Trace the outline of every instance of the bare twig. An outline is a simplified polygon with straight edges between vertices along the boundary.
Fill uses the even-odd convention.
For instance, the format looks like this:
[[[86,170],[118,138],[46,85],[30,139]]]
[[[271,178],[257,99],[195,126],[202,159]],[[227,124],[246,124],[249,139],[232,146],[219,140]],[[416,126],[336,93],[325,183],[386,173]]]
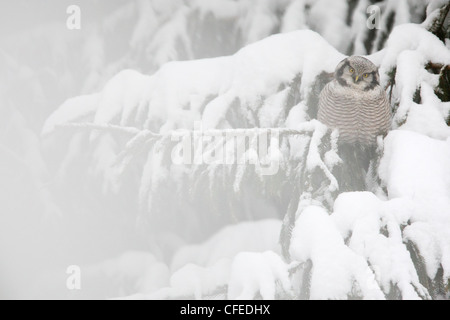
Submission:
[[[88,129],[93,130],[106,131],[116,133],[121,133],[131,135],[133,136],[139,134],[142,130],[138,128],[132,127],[126,127],[117,125],[109,124],[104,124],[84,123],[65,123],[67,124],[62,124],[55,126],[55,129]]]
[[[120,133],[131,136],[123,150],[119,153],[114,161],[114,165],[124,169],[134,156],[143,149],[157,141],[164,139],[170,139],[177,141],[186,136],[198,137],[199,136],[208,136],[212,137],[223,136],[252,136],[264,134],[271,135],[277,135],[281,138],[287,136],[299,136],[312,133],[316,128],[316,121],[304,123],[299,129],[281,128],[249,128],[227,129],[190,130],[181,129],[170,131],[166,133],[156,133],[149,130],[132,127],[126,127],[117,125],[107,124],[79,123],[70,123],[57,126],[56,129],[98,130],[104,132]]]
[[[271,134],[279,134],[280,136],[297,135],[303,135],[315,131],[315,125],[309,122],[298,129],[282,128],[249,128],[227,129],[188,130],[180,129],[171,131],[167,133],[155,133],[146,129],[141,129],[133,127],[128,127],[116,125],[108,124],[78,123],[69,123],[56,126],[59,129],[83,129],[105,131],[105,132],[124,133],[134,136],[128,143],[134,144],[148,139],[161,138],[166,136],[181,137],[190,134],[210,136],[224,136],[228,134],[233,135]]]

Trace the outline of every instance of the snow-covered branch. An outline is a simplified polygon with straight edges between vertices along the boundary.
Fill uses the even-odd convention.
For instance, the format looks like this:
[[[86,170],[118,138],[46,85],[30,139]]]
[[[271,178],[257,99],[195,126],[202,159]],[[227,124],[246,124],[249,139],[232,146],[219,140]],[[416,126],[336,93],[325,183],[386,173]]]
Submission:
[[[450,130],[447,124],[450,108],[446,99],[450,58],[449,49],[432,31],[442,29],[443,10],[431,12],[423,25],[406,23],[409,10],[395,1],[386,1],[381,30],[372,35],[372,44],[365,46],[364,35],[347,27],[348,34],[354,34],[354,50],[361,53],[374,52],[367,57],[379,66],[382,85],[387,88],[394,114],[393,129],[385,140],[381,139],[370,168],[371,189],[364,192],[346,192],[345,185],[338,173],[343,160],[339,157],[338,133],[327,129],[315,119],[318,93],[330,79],[336,66],[345,56],[329,43],[341,43],[330,35],[330,30],[351,16],[361,25],[362,0],[351,12],[345,2],[332,1],[340,13],[339,21],[317,27],[326,37],[307,29],[271,36],[246,46],[233,55],[209,59],[165,63],[154,75],[145,75],[133,70],[124,70],[111,79],[100,93],[71,99],[47,119],[42,134],[56,144],[67,145],[67,136],[50,133],[77,130],[69,142],[77,146],[88,146],[89,154],[82,156],[94,181],[98,179],[111,183],[114,197],[131,194],[139,224],[146,234],[152,234],[157,249],[166,238],[170,244],[174,244],[173,234],[193,242],[212,236],[203,247],[195,249],[196,255],[211,256],[226,244],[213,237],[223,225],[270,217],[277,219],[276,238],[281,234],[281,248],[266,247],[256,254],[232,251],[226,260],[190,261],[181,248],[174,256],[170,283],[150,297],[192,296],[198,298],[219,292],[231,298],[272,298],[277,296],[325,299],[344,298],[435,298],[446,294],[443,284],[450,278],[450,236],[449,232],[450,184],[448,168]],[[77,163],[77,154],[68,153],[58,174],[70,174],[70,163]],[[263,162],[277,164],[277,170],[270,174],[262,174]],[[241,154],[236,155],[236,136],[245,137]],[[268,137],[264,152],[259,153],[257,139],[262,136]],[[233,15],[237,9],[230,4],[226,13],[207,8],[215,13]],[[176,162],[174,158],[181,149],[186,161]],[[144,28],[132,38],[135,45],[144,33]],[[254,261],[258,262],[262,273],[254,273]],[[360,168],[352,167],[349,171],[361,173]],[[290,7],[291,15],[301,3]],[[260,37],[252,33],[250,39]],[[226,279],[216,274],[229,275]]]

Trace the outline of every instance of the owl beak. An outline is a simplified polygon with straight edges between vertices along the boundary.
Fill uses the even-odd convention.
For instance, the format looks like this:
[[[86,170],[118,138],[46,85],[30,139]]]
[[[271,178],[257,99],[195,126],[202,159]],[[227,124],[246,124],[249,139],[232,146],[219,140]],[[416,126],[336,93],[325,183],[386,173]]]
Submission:
[[[357,83],[359,79],[359,77],[357,74],[354,78],[354,82]]]

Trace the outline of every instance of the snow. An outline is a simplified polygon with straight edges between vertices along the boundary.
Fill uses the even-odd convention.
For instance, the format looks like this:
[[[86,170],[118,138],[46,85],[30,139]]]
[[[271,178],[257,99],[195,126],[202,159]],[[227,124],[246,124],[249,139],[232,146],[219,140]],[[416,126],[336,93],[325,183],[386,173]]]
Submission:
[[[282,119],[283,108],[282,107],[285,103],[288,97],[289,93],[289,89],[285,89],[271,96],[265,101],[263,106],[259,111],[258,117],[260,121],[262,127],[277,127],[278,123],[283,120]]]
[[[115,159],[117,155],[117,144],[111,136],[106,135],[99,137],[101,147],[96,148],[93,154],[93,163],[92,172],[88,173],[96,177],[101,181],[103,181],[102,190],[104,194],[107,194],[109,190],[114,193],[116,193],[118,189],[115,179],[117,175],[116,169],[113,165]]]
[[[419,287],[419,294],[426,296],[425,291],[420,284],[408,251],[404,245],[400,228],[401,225],[406,224],[406,213],[411,209],[407,201],[394,200],[386,202],[378,199],[374,194],[367,192],[360,193],[343,193],[336,200],[332,217],[340,229],[342,236],[349,237],[348,247],[369,262],[374,270],[378,271],[378,280],[385,292],[389,292],[391,283],[396,284],[400,289],[404,299],[417,299],[421,297],[415,290]],[[384,235],[382,230],[386,230],[389,235]]]
[[[253,43],[263,38],[268,36],[277,25],[278,20],[275,11],[270,9],[271,6],[275,6],[274,1],[270,0],[262,0],[255,3],[251,3],[253,4],[252,13],[247,15],[244,19],[240,21],[240,28],[243,30],[247,30],[246,43]],[[247,1],[248,4],[252,1]]]
[[[350,37],[350,29],[346,24],[346,18],[348,10],[348,2],[345,0],[317,0],[311,8],[309,17],[311,28],[319,33],[335,48],[342,52],[347,51],[345,39]],[[335,31],[339,29],[339,33]]]
[[[130,116],[133,110],[140,103],[140,95],[144,89],[150,85],[151,79],[147,76],[142,75],[134,70],[123,70],[108,82],[102,92],[97,111],[95,116],[94,123],[102,124],[105,123],[111,123],[117,116],[121,119],[120,124],[126,126],[130,120]]]
[[[241,251],[256,252],[261,252],[269,250],[276,252],[280,251],[278,241],[281,224],[280,220],[269,219],[255,222],[243,222],[239,224],[226,227],[216,233],[207,241],[199,245],[192,245],[183,247],[176,252],[172,261],[171,269],[175,271],[188,263],[194,263],[200,266],[210,266],[222,259],[227,258],[231,259]]]
[[[450,159],[450,139],[443,141],[436,140],[420,134],[407,131],[398,130],[390,133],[385,142],[385,156],[380,165],[380,177],[386,182],[390,197],[399,197],[406,196],[410,197],[429,196],[446,199],[450,197],[450,169],[448,165],[448,159]]]
[[[170,274],[167,266],[153,255],[147,252],[139,251],[127,251],[118,256],[99,263],[81,266],[80,269],[82,273],[82,289],[90,290],[93,286],[96,290],[103,291],[107,298],[113,292],[108,292],[104,289],[116,290],[124,295],[129,295],[131,299],[143,298],[160,290],[169,284]],[[139,293],[139,295],[134,296],[135,293]]]
[[[147,298],[154,299],[159,299],[183,297],[189,297],[193,296],[196,299],[202,299],[221,294],[221,290],[228,287],[228,292],[226,297],[233,300],[240,299],[246,300],[261,297],[262,299],[273,300],[280,289],[286,294],[290,294],[292,290],[289,278],[289,266],[283,262],[280,256],[272,251],[256,252],[248,252],[242,251],[232,258],[222,258],[207,267],[203,267],[198,265],[189,263],[185,265],[180,269],[174,272],[170,278],[169,286],[161,289],[147,296]]]
[[[258,97],[276,95],[280,84],[289,83],[298,74],[302,74],[300,91],[305,97],[316,76],[322,71],[333,72],[336,65],[343,57],[316,33],[308,30],[303,30],[269,37],[242,49],[233,56],[182,62],[173,62],[165,64],[158,72],[151,76],[142,75],[132,70],[126,70],[119,73],[105,85],[95,113],[94,122],[98,124],[109,123],[117,123],[127,126],[133,113],[142,114],[144,108],[148,108],[146,127],[155,122],[166,123],[158,131],[165,132],[179,128],[192,128],[194,121],[201,119],[204,129],[216,128],[225,116],[233,101],[237,99],[246,106],[258,103]],[[43,131],[47,133],[53,129],[50,118]],[[216,98],[207,103],[202,114],[200,108],[212,96]],[[62,115],[71,107],[63,105]],[[80,101],[84,106],[95,102]],[[78,103],[76,99],[69,104]]]
[[[412,50],[421,58],[423,62],[432,61],[435,63],[440,63],[445,65],[450,63],[450,52],[440,40],[435,36],[429,33],[426,29],[419,25],[413,24],[403,24],[394,28],[387,41],[383,60],[380,67],[380,76],[382,76],[382,81],[385,73],[399,62],[403,60],[400,55],[403,51]],[[416,72],[415,68],[411,71]]]
[[[286,9],[283,19],[282,23],[281,32],[288,32],[302,29],[306,29],[305,21],[306,19],[305,14],[303,9],[305,5],[304,0],[295,0],[290,3]]]
[[[333,223],[323,221],[319,223],[322,229],[328,224],[329,229],[319,234],[328,234],[318,241],[314,234],[306,236],[315,246],[326,239],[333,243],[342,243],[343,238],[351,250],[370,263],[371,267],[377,271],[377,279],[386,293],[392,283],[397,285],[404,299],[416,299],[429,297],[427,292],[419,282],[418,274],[406,245],[409,240],[416,244],[425,263],[428,277],[433,280],[441,262],[446,279],[449,273],[448,268],[450,234],[448,226],[450,222],[450,173],[448,163],[450,156],[450,139],[442,141],[406,130],[396,130],[391,132],[385,140],[384,156],[379,167],[379,174],[388,191],[388,200],[382,200],[370,192],[344,193],[337,197],[330,219]],[[315,250],[325,255],[328,250],[321,248],[311,249],[306,239],[302,238],[296,242],[303,246],[291,248],[291,252],[301,257],[300,261],[307,259],[318,260],[314,256]],[[296,224],[310,226],[314,223],[308,220],[300,224],[299,220],[308,218],[302,217],[308,211],[304,210]],[[333,226],[339,230],[341,237],[332,234],[336,232]],[[312,232],[320,232],[318,227]],[[307,230],[299,229],[303,232],[307,234]],[[304,233],[299,235],[305,237]]]
[[[301,213],[295,224],[292,237],[292,243],[290,249],[290,254],[294,260],[301,263],[306,263],[309,259],[312,263],[310,294],[310,299],[346,299],[356,283],[357,288],[365,299],[384,299],[384,295],[376,283],[373,272],[369,267],[365,260],[345,245],[343,238],[335,226],[332,219],[323,208],[315,206],[307,206]]]
[[[209,239],[203,243],[196,245],[185,245],[178,249],[172,260],[170,278],[166,286],[159,286],[158,290],[150,290],[150,294],[144,297],[151,299],[161,299],[187,297],[193,296],[196,300],[216,295],[225,287],[229,286],[233,288],[230,294],[235,298],[244,298],[251,294],[255,295],[261,290],[263,298],[272,299],[275,295],[275,281],[281,281],[283,287],[288,291],[289,285],[287,267],[279,255],[280,250],[278,241],[281,222],[273,219],[268,219],[255,222],[244,222],[226,227],[216,233]],[[241,280],[248,277],[249,272],[253,272],[255,265],[261,271],[241,287]],[[151,277],[147,284],[151,288],[155,287],[150,284],[154,283]]]
[[[329,187],[329,191],[332,192],[338,189],[338,183],[336,179],[333,175],[330,170],[333,166],[339,162],[339,158],[333,149],[326,152],[325,159],[321,158],[319,151],[319,147],[324,136],[327,132],[328,128],[317,120],[311,120],[308,124],[314,127],[314,131],[310,140],[306,163],[306,167],[309,172],[313,172],[316,167],[320,168],[324,172],[325,176],[329,179],[330,183]],[[331,142],[332,148],[336,146],[336,133],[334,133],[334,141]]]
[[[448,3],[447,0],[428,0],[428,4],[426,10],[427,16],[431,15],[434,11],[439,9],[443,7],[444,5]]]
[[[398,130],[390,133],[386,140],[386,154],[380,165],[380,176],[386,183],[390,198],[405,199],[410,202],[410,223],[404,230],[405,237],[415,242],[418,246],[427,266],[427,272],[432,279],[437,271],[436,259],[440,261],[446,278],[450,273],[449,267],[450,243],[450,232],[448,226],[450,222],[450,170],[448,164],[450,157],[450,137],[443,141],[430,138],[421,134],[407,131]],[[430,233],[424,233],[428,229]]]
[[[43,127],[42,134],[45,135],[50,133],[54,131],[58,125],[61,125],[69,122],[76,121],[81,121],[82,118],[88,116],[98,108],[98,102],[100,98],[100,94],[92,94],[69,99],[60,106],[56,111],[52,113],[46,121]]]
[[[209,1],[211,0],[196,0],[194,6],[196,8],[201,12],[201,16],[204,17],[208,13],[212,13],[216,18],[221,19],[231,19],[239,16],[239,3],[227,0]]]
[[[228,299],[235,300],[245,300],[254,299],[260,296],[264,300],[274,300],[276,297],[276,286],[278,282],[284,292],[288,293],[292,292],[288,267],[282,260],[280,256],[271,251],[265,251],[267,252],[257,253],[242,252],[237,255],[233,261],[231,268],[228,293]]]
[[[387,41],[386,47],[374,56],[374,61],[380,65],[380,75],[382,84],[387,84],[388,80],[388,71],[396,66],[396,72],[395,81],[397,89],[393,97],[399,100],[399,107],[394,117],[394,125],[405,123],[408,114],[412,111],[413,115],[412,121],[417,121],[417,113],[422,113],[417,109],[417,104],[412,101],[416,90],[421,90],[422,96],[429,101],[431,100],[433,95],[428,88],[437,86],[439,81],[439,75],[434,75],[423,68],[430,60],[434,63],[445,65],[450,64],[450,52],[440,40],[435,36],[429,33],[423,26],[412,24],[402,24],[394,28]],[[441,119],[441,131],[449,131],[442,127],[447,125]],[[433,105],[442,104],[438,102]],[[428,124],[425,129],[420,130],[427,130]],[[431,113],[435,113],[432,109]],[[447,116],[443,115],[443,119]]]
[[[308,105],[317,76],[323,72],[332,73],[349,48],[347,38],[355,38],[355,51],[365,55],[364,39],[367,34],[358,30],[365,22],[365,6],[370,2],[362,0],[355,10],[353,27],[347,26],[348,1],[261,1],[256,5],[251,1],[196,1],[189,2],[137,1],[137,7],[142,11],[130,38],[130,48],[148,55],[156,52],[154,60],[163,66],[150,76],[128,68],[110,78],[100,93],[69,99],[46,120],[42,133],[45,138],[62,125],[86,122],[100,127],[113,125],[134,136],[124,143],[112,135],[90,134],[91,163],[86,173],[100,179],[103,194],[119,193],[118,174],[114,166],[121,147],[125,145],[127,165],[136,159],[132,178],[140,180],[132,188],[138,191],[139,213],[148,215],[153,228],[164,233],[157,216],[159,211],[179,228],[201,230],[212,219],[237,222],[222,228],[201,243],[181,245],[162,262],[152,256],[126,255],[105,265],[100,269],[112,278],[119,274],[139,279],[133,297],[156,299],[196,298],[265,299],[284,298],[337,299],[359,298],[368,299],[427,299],[437,297],[423,281],[424,274],[431,283],[443,271],[442,281],[445,285],[450,277],[450,129],[446,122],[450,109],[450,103],[440,101],[435,92],[440,76],[424,69],[428,63],[450,65],[450,51],[438,38],[427,31],[428,19],[421,25],[406,23],[413,19],[408,1],[385,1],[383,10],[396,13],[393,29],[383,49],[366,56],[379,66],[382,85],[390,91],[395,114],[393,129],[383,141],[375,191],[341,193],[334,199],[330,194],[338,191],[339,183],[333,173],[333,167],[342,161],[338,156],[337,131],[332,132],[309,115],[312,105]],[[179,129],[189,132],[200,122],[203,130],[215,129],[223,133],[245,128],[260,134],[260,128],[295,129],[306,133],[280,138],[281,148],[271,148],[266,160],[277,160],[281,169],[279,175],[262,177],[261,170],[252,175],[246,164],[226,167],[227,174],[221,175],[221,164],[213,156],[209,145],[197,154],[192,166],[171,164],[167,159],[170,134]],[[166,61],[179,59],[176,49],[182,43],[189,57],[193,55],[189,42],[189,16],[197,12],[202,20],[213,15],[217,19],[234,21],[237,29],[247,31],[241,35],[247,45],[232,55],[186,61]],[[268,198],[279,216],[286,215],[278,208],[287,206],[284,189],[306,188],[293,196],[300,200],[290,228],[292,233],[287,249],[289,257],[282,255],[280,235],[283,222],[277,219],[262,219],[264,210],[255,205],[262,198]],[[213,196],[226,202],[241,195],[243,221],[224,205],[226,217],[216,217],[209,202]],[[85,139],[80,135],[74,135],[59,172],[70,171],[69,161],[81,152]],[[83,55],[95,54],[87,62],[92,69],[100,68],[104,53],[93,36]],[[325,177],[321,187],[328,193],[317,199],[307,180],[317,170]],[[168,187],[171,200],[185,193],[187,201],[174,210],[160,198],[160,190]],[[243,157],[257,162],[256,140],[252,139]],[[443,2],[430,0],[427,10],[430,16]],[[246,198],[249,184],[259,194]],[[395,67],[395,84],[387,82]],[[283,33],[269,36],[279,25]],[[277,9],[286,7],[284,15],[276,16]],[[126,165],[122,163],[121,174],[127,176]],[[206,154],[205,164],[196,161]],[[385,25],[389,16],[385,12],[382,19]],[[290,106],[291,95],[299,95]],[[306,5],[310,8],[307,16],[304,10]],[[297,202],[291,200],[288,210]],[[138,151],[141,141],[145,148]],[[376,43],[383,37],[379,32]]]
[[[207,268],[192,264],[187,264],[173,274],[170,279],[170,289],[172,293],[181,296],[188,296],[193,295],[197,299],[201,299],[206,295],[215,293],[214,291],[223,286],[227,285],[229,275],[230,263],[228,259],[222,259]]]
[[[130,46],[135,47],[144,40],[148,39],[155,32],[158,25],[158,16],[155,11],[152,5],[152,2],[140,0],[136,2],[137,10],[139,14],[139,18],[131,36],[130,41]]]
[[[304,96],[317,75],[322,71],[332,72],[341,55],[330,47],[320,36],[313,32],[305,30],[279,35],[274,35],[242,49],[232,57],[232,75],[218,78],[222,82],[221,90],[226,92],[223,96],[225,100],[221,103],[222,107],[218,114],[215,100],[206,106],[202,119],[206,128],[217,127],[218,119],[224,117],[232,100],[237,97],[242,103],[251,105],[257,103],[254,97],[269,96],[276,93],[280,85],[290,82],[297,74],[302,73],[302,82],[300,91]],[[319,56],[317,52],[323,52]],[[320,69],[316,68],[320,64]],[[258,77],[253,76],[257,73]],[[308,54],[313,52],[317,54]]]
[[[411,103],[409,110],[407,121],[401,128],[403,130],[413,131],[427,136],[434,139],[441,140],[446,140],[450,135],[450,128],[445,122],[447,117],[450,112],[450,102],[442,102],[435,96],[434,91],[427,83],[422,83],[420,91],[422,99],[422,104]]]
[[[163,24],[157,30],[156,34],[152,33],[150,38],[145,38],[144,44],[148,43],[145,51],[147,56],[153,60],[156,65],[161,66],[171,61],[177,60],[178,57],[176,49],[180,42],[185,46],[187,51],[192,54],[189,49],[186,26],[188,22],[186,17],[190,12],[184,7],[182,6],[176,10],[169,22],[164,22],[164,18],[158,22]],[[144,16],[143,19],[148,19],[148,16]],[[140,42],[141,46],[142,42]]]

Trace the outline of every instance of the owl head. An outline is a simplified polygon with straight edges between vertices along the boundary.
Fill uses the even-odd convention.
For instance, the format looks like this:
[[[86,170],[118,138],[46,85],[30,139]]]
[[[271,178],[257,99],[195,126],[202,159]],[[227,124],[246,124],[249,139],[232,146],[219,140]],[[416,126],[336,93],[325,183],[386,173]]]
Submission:
[[[355,89],[366,91],[372,90],[379,85],[379,77],[378,68],[369,60],[363,57],[359,56],[350,56],[340,62],[337,66],[335,72],[335,78],[338,83],[342,86],[348,86]]]

